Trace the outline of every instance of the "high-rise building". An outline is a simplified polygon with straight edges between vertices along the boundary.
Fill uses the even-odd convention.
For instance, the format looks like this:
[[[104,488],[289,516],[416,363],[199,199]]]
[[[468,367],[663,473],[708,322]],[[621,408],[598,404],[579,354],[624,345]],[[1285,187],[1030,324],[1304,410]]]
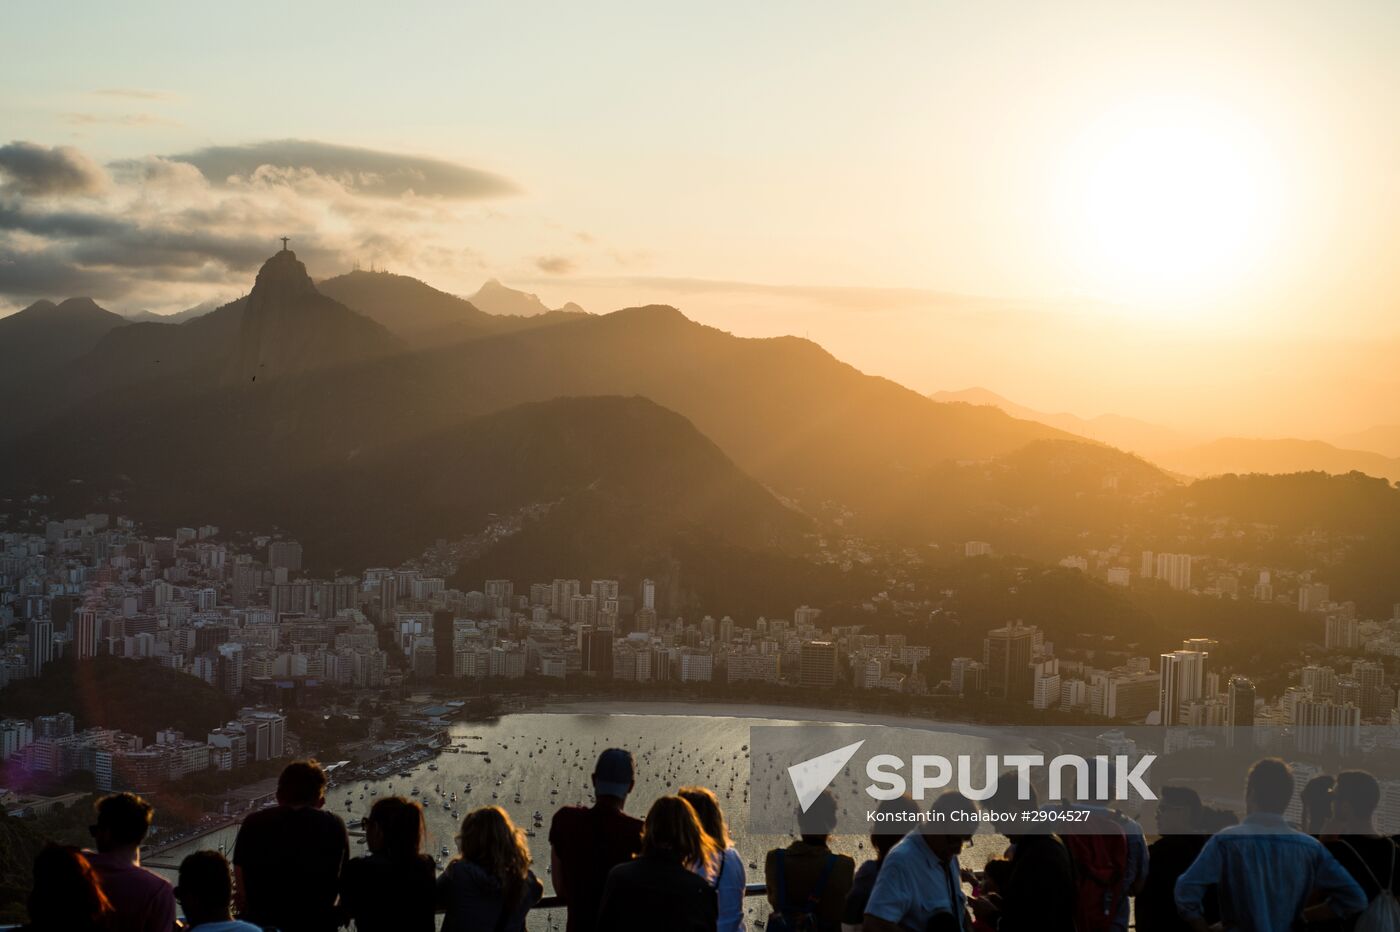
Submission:
[[[552,584],[551,609],[555,616],[567,620],[573,620],[570,615],[573,598],[581,593],[581,582],[576,579],[555,579]]]
[[[1172,589],[1184,591],[1191,589],[1192,556],[1188,554],[1160,553],[1156,555],[1155,577],[1166,582]]]
[[[1324,627],[1324,646],[1329,649],[1355,650],[1361,647],[1359,624],[1356,618],[1339,615],[1328,615],[1325,620]]]
[[[808,641],[801,644],[799,664],[799,684],[804,687],[830,687],[836,683],[837,648],[835,644],[829,641]]]
[[[80,661],[94,658],[97,654],[98,638],[97,629],[98,625],[97,614],[95,610],[90,608],[84,608],[77,611],[74,618],[73,637],[73,643],[75,651],[75,658]]]
[[[52,621],[45,619],[32,619],[30,623],[29,641],[30,653],[29,659],[30,665],[30,676],[39,678],[45,666],[53,659],[54,642]]]
[[[648,578],[641,581],[641,594],[642,610],[654,611],[656,607],[655,601],[656,589],[656,583],[652,580]]]
[[[1336,673],[1332,667],[1312,664],[1302,668],[1299,675],[1301,686],[1310,697],[1317,699],[1331,698],[1334,694],[1336,686]]]
[[[587,675],[603,678],[611,678],[614,653],[614,631],[587,627],[581,631],[582,671]]]
[[[1014,700],[1027,700],[1032,697],[1033,683],[1030,665],[1034,656],[1038,629],[1018,622],[1000,628],[991,630],[984,639],[984,664],[987,670],[987,692],[995,698]]]
[[[1321,612],[1329,602],[1330,592],[1328,584],[1314,583],[1301,584],[1298,590],[1298,599],[1297,610],[1301,613]]]
[[[1200,651],[1180,650],[1162,654],[1159,671],[1160,679],[1160,695],[1159,712],[1162,725],[1174,725],[1182,723],[1183,710],[1193,701],[1203,698],[1205,693],[1208,654]]]

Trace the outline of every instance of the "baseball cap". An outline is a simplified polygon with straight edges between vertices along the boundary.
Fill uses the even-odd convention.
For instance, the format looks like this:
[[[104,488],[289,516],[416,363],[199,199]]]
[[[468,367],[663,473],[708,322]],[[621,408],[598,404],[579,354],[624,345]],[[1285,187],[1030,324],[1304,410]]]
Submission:
[[[634,779],[634,763],[632,754],[627,750],[616,748],[609,748],[600,754],[593,776],[596,795],[625,798],[631,790]]]

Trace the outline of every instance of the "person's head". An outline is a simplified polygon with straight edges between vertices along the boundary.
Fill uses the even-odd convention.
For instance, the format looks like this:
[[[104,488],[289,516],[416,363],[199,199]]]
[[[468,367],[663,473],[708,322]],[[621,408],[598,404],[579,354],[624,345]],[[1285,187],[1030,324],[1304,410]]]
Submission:
[[[924,835],[927,844],[936,856],[944,860],[959,855],[976,830],[978,808],[976,803],[958,792],[950,791],[941,795],[930,808],[933,816]]]
[[[1201,831],[1203,824],[1203,808],[1199,793],[1190,787],[1165,786],[1160,789],[1156,811],[1158,831],[1164,835],[1180,835]]]
[[[296,808],[311,807],[318,808],[324,805],[324,792],[327,781],[325,772],[316,760],[297,760],[287,765],[280,774],[277,789],[277,802],[283,806]]]
[[[32,926],[35,930],[59,930],[77,932],[106,928],[114,916],[114,911],[101,886],[98,876],[83,853],[76,847],[50,844],[43,848],[36,857],[33,866],[33,882],[28,900],[28,909]]]
[[[525,837],[502,808],[491,806],[474,809],[464,817],[458,839],[459,852],[463,860],[473,863],[498,881],[507,890],[520,889],[528,875],[531,859]]]
[[[635,785],[635,773],[633,756],[629,751],[617,748],[608,748],[600,754],[592,776],[592,781],[596,796],[600,802],[606,799],[619,803],[623,803]]]
[[[375,802],[366,821],[366,842],[370,852],[397,859],[411,859],[420,855],[424,829],[423,810],[418,803],[399,797],[386,797]]]
[[[645,819],[641,843],[641,855],[645,857],[661,857],[677,861],[690,869],[710,864],[717,854],[715,842],[704,830],[695,810],[688,801],[679,796],[662,796],[654,802]]]
[[[1302,814],[1302,831],[1312,834],[1319,834],[1332,816],[1332,791],[1335,780],[1329,775],[1320,775],[1311,779],[1305,784],[1301,794]]]
[[[1281,815],[1287,807],[1294,792],[1292,772],[1285,762],[1277,758],[1265,758],[1256,762],[1250,769],[1246,785],[1246,809],[1248,813],[1259,813]]]
[[[1019,776],[1014,772],[1008,771],[1000,776],[992,795],[985,802],[983,808],[992,814],[992,828],[1011,839],[1022,834],[1016,830],[1017,825],[1016,816],[1022,811],[1038,808],[1040,802],[1034,785],[1027,784],[1025,799],[1021,797]]]
[[[889,826],[888,830],[872,832],[870,838],[878,860],[883,860],[889,850],[918,825],[919,808],[906,794],[890,800],[882,800],[876,807],[881,826]]]
[[[95,805],[95,822],[89,830],[99,853],[139,847],[147,834],[153,818],[153,807],[141,797],[131,793],[121,793],[102,797]]]
[[[838,807],[835,797],[829,789],[824,789],[814,800],[807,809],[797,814],[800,835],[803,841],[809,844],[825,846],[829,837],[835,830],[837,823]]]
[[[699,786],[689,786],[680,788],[678,795],[690,803],[700,821],[702,827],[719,849],[723,850],[732,846],[732,840],[729,834],[727,824],[715,793],[707,787]]]
[[[1368,772],[1356,770],[1342,772],[1338,775],[1332,790],[1333,816],[1337,824],[1351,829],[1353,833],[1364,827],[1369,831],[1375,811],[1380,801],[1380,786],[1375,777]]]
[[[179,867],[175,895],[191,925],[209,922],[227,921],[231,916],[232,881],[229,865],[222,853],[212,850],[200,850],[184,858]]]

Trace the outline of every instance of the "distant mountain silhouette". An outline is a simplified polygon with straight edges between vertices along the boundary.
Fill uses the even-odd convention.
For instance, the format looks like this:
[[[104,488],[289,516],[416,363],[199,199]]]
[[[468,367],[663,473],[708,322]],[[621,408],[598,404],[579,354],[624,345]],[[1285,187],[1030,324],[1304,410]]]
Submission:
[[[1213,476],[1226,474],[1320,472],[1336,475],[1358,472],[1400,482],[1400,458],[1391,458],[1368,451],[1341,449],[1320,440],[1235,438],[1222,438],[1201,445],[1160,454],[1158,460],[1165,466],[1193,476]]]
[[[128,325],[121,316],[101,308],[89,298],[70,298],[58,304],[43,299],[16,313],[0,319],[0,407],[7,419],[20,416],[37,397],[41,397],[73,375],[71,368],[76,360],[92,350],[107,333]]]
[[[1151,457],[1162,451],[1177,449],[1196,440],[1188,434],[1171,428],[1134,418],[1111,414],[1085,418],[1069,413],[1048,413],[1019,404],[985,388],[975,387],[958,391],[940,391],[929,394],[934,401],[994,406],[1015,417],[1042,423],[1079,436],[1099,441],[1141,455]]]
[[[887,380],[865,375],[808,341],[793,338],[745,339],[690,321],[673,307],[643,307],[476,339],[430,351],[392,352],[397,341],[384,328],[317,293],[293,256],[270,259],[250,297],[182,325],[135,324],[115,332],[83,360],[84,377],[69,388],[65,413],[23,439],[26,450],[68,450],[52,467],[60,474],[94,454],[110,468],[87,476],[93,490],[120,473],[120,456],[102,457],[101,450],[118,447],[186,464],[192,491],[205,481],[204,469],[263,469],[258,461],[235,466],[269,434],[277,438],[276,458],[288,471],[336,469],[349,458],[398,447],[459,426],[467,419],[515,405],[570,396],[641,395],[684,416],[747,472],[787,498],[814,505],[831,499],[854,508],[873,530],[904,522],[901,516],[941,491],[931,483],[933,469],[946,461],[980,460],[1009,453],[1036,439],[1067,438],[1067,434],[984,407],[938,404]],[[255,301],[264,320],[254,326],[249,319]],[[178,483],[163,488],[163,495],[178,497]],[[200,426],[173,431],[169,424]]]
[[[496,279],[490,279],[468,299],[477,307],[493,315],[529,317],[548,313],[552,310],[546,306],[537,295],[509,288]],[[555,310],[575,314],[585,313],[583,309],[572,301]]]
[[[227,371],[227,379],[243,382],[265,381],[312,370],[343,367],[362,360],[401,352],[405,345],[383,326],[319,292],[293,251],[284,248],[263,264],[242,311],[238,350]]]
[[[479,309],[470,301],[438,290],[414,278],[385,272],[357,271],[319,282],[319,291],[380,323],[415,348],[429,348],[492,334],[554,324],[582,315],[583,311],[548,311],[529,317],[505,316]]]
[[[155,323],[180,324],[212,312],[222,306],[216,301],[208,301],[180,311],[167,314],[162,314],[144,310],[125,312],[118,312],[127,320],[133,323]]]
[[[1374,426],[1361,431],[1332,438],[1334,444],[1345,449],[1362,450],[1374,452],[1390,458],[1400,458],[1400,424]]]

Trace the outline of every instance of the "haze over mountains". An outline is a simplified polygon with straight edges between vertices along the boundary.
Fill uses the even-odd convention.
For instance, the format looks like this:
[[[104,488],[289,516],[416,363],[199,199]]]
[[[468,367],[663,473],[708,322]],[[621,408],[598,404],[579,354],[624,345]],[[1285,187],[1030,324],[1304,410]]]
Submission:
[[[1109,414],[1086,419],[1070,413],[1047,413],[1016,403],[982,387],[957,391],[938,391],[929,396],[940,402],[992,406],[1017,417],[1050,425],[1075,435],[1093,439],[1145,457],[1170,470],[1189,476],[1207,476],[1231,473],[1283,473],[1317,471],[1338,474],[1356,471],[1400,482],[1400,426],[1381,426],[1335,439],[1333,443],[1315,439],[1239,437],[1209,438],[1132,418]]]
[[[1091,428],[1152,435],[1149,424],[1018,417],[992,405],[938,402],[847,365],[813,343],[798,338],[742,339],[688,319],[673,307],[648,305],[594,316],[575,309],[504,317],[404,276],[356,271],[315,285],[293,252],[283,250],[264,263],[249,295],[181,323],[130,323],[85,301],[39,304],[0,322],[0,346],[47,387],[6,416],[0,435],[0,496],[41,492],[77,509],[97,507],[168,525],[211,523],[250,530],[279,526],[303,540],[311,559],[327,567],[389,563],[479,529],[489,516],[547,503],[547,513],[475,559],[469,571],[548,576],[563,563],[616,573],[659,573],[658,560],[685,564],[688,592],[697,597],[743,588],[746,607],[841,583],[842,575],[815,571],[811,542],[836,514],[850,531],[917,543],[971,538],[991,528],[1024,551],[1059,557],[1086,528],[1132,521],[1142,505],[1177,489],[1179,482],[1145,459],[1075,435]],[[1018,517],[1029,509],[1040,516],[1031,529]]]

